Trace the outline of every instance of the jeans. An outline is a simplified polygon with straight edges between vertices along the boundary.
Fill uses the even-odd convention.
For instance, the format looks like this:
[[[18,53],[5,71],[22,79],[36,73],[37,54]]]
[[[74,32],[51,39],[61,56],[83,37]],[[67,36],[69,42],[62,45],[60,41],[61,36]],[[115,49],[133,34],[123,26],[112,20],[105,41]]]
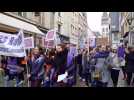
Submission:
[[[117,86],[119,74],[120,70],[112,69],[111,70],[111,77],[115,88]]]
[[[131,83],[132,77],[133,72],[127,72],[127,83],[130,87]],[[134,84],[134,79],[133,82]]]
[[[79,68],[78,72],[80,77],[84,76],[83,75],[82,71],[83,71],[82,65],[80,64],[78,64],[78,68]]]

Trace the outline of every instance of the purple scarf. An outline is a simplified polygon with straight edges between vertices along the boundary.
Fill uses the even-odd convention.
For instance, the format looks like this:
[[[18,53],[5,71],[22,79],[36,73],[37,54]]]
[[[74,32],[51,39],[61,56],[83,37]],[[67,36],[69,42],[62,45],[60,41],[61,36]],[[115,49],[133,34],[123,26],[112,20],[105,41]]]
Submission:
[[[125,51],[124,47],[119,47],[118,50],[118,57],[124,58]]]

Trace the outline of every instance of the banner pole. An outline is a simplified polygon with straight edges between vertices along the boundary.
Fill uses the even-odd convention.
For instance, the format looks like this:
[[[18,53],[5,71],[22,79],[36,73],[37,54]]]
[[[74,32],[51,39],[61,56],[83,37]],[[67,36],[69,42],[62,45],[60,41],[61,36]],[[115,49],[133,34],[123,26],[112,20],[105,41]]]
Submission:
[[[28,85],[28,87],[30,87],[30,83],[29,79],[28,75],[29,77],[29,70],[27,62],[27,53],[25,57],[26,63],[26,67],[28,80],[27,79]],[[26,50],[25,48],[25,52],[26,54]]]
[[[23,34],[23,38],[22,41],[23,39],[23,44],[25,56],[24,55],[26,62],[26,68],[27,78],[29,74],[29,73],[27,61],[26,57],[27,59],[27,55],[26,50],[24,43],[24,36],[23,29],[21,29],[21,30]],[[30,86],[29,77],[28,79],[28,88]]]

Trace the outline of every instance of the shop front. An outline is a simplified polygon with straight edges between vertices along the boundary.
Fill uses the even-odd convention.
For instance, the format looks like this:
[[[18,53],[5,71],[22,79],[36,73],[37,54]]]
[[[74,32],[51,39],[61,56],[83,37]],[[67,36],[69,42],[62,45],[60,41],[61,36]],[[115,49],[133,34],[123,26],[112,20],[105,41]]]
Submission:
[[[9,33],[12,34],[16,34],[22,29],[24,33],[24,37],[29,37],[33,36],[35,41],[36,46],[38,44],[42,45],[41,44],[40,40],[44,35],[44,33],[39,30],[35,25],[29,23],[18,19],[4,14],[2,13],[0,13],[0,31],[3,32]]]

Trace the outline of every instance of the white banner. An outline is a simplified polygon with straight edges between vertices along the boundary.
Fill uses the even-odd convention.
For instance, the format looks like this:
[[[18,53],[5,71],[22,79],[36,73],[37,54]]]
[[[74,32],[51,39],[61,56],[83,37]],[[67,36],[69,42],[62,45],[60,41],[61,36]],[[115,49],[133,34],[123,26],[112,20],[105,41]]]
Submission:
[[[2,32],[0,32],[0,55],[10,56],[17,57],[23,57],[27,54],[25,54],[24,44],[24,40],[23,31],[21,31],[16,35],[10,34]]]
[[[29,49],[34,48],[34,38],[32,37],[28,37],[24,38],[24,41],[25,49]]]

